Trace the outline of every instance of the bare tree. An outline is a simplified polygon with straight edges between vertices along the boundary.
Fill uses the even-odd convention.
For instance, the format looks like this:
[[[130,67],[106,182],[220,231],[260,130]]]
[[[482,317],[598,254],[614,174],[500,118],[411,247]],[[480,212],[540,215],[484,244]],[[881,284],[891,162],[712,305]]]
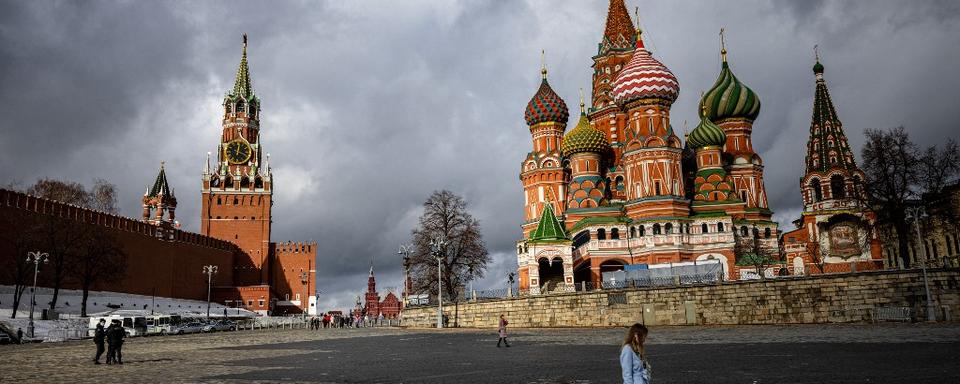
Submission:
[[[32,265],[26,261],[26,253],[37,247],[36,228],[21,214],[15,213],[0,215],[0,228],[8,229],[0,231],[0,243],[5,243],[12,252],[5,254],[0,262],[0,267],[14,284],[14,289],[11,318],[16,318],[17,312],[21,303],[23,292],[30,286],[31,280]]]
[[[896,233],[898,244],[898,254],[904,266],[909,266],[909,240],[911,233],[906,211],[911,199],[921,199],[927,193],[938,193],[948,184],[955,181],[960,170],[960,155],[955,140],[949,140],[941,147],[932,146],[921,152],[901,126],[886,131],[870,129],[865,130],[867,140],[862,151],[863,168],[868,180],[867,189],[869,202],[877,213],[879,220],[890,224]]]
[[[81,316],[86,317],[87,302],[89,291],[96,282],[113,282],[121,280],[125,275],[127,264],[126,255],[114,235],[108,232],[106,228],[98,227],[89,231],[82,243],[80,252],[74,257],[68,260],[70,275],[80,286],[82,290]]]
[[[67,269],[71,257],[75,257],[78,252],[77,246],[84,237],[89,225],[69,219],[50,214],[38,219],[38,230],[39,242],[50,257],[50,265],[52,269],[52,276],[48,276],[53,289],[53,295],[49,305],[50,310],[54,310],[58,301],[59,291],[68,274]],[[81,184],[50,179],[42,179],[28,189],[27,193],[40,197],[80,206],[88,207],[91,200],[89,194]]]
[[[490,256],[483,243],[479,222],[467,212],[466,203],[462,198],[446,190],[433,192],[424,204],[424,212],[419,221],[419,227],[412,231],[414,249],[410,259],[412,282],[415,292],[426,292],[437,294],[437,283],[438,278],[437,261],[432,252],[431,242],[438,237],[444,238],[446,243],[439,251],[443,273],[440,277],[444,291],[454,299],[458,296],[459,291],[468,281],[482,277],[490,260]]]
[[[90,208],[109,213],[117,213],[117,194],[115,185],[102,179],[94,179],[93,185],[88,194]]]
[[[822,246],[818,239],[809,239],[805,244],[806,252],[811,257],[811,261],[821,274],[825,273],[825,267],[826,263],[825,252],[822,248]]]
[[[769,245],[760,237],[758,232],[755,229],[751,236],[747,237],[737,235],[735,231],[734,253],[736,260],[736,265],[743,266],[752,266],[756,268],[757,273],[761,279],[765,279],[764,271],[781,260],[778,249]]]

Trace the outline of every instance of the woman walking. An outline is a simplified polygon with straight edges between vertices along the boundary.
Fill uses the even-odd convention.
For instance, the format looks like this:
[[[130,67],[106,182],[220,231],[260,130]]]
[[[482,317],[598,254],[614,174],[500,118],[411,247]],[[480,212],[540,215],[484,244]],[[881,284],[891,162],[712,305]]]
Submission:
[[[627,335],[623,343],[620,355],[620,363],[621,365],[623,384],[650,384],[651,369],[646,357],[644,343],[648,333],[648,329],[643,325],[636,323],[628,329]]]
[[[506,327],[508,323],[503,314],[501,314],[499,319],[498,330],[499,337],[497,347],[499,348],[502,341],[507,347],[511,347],[507,341]]]

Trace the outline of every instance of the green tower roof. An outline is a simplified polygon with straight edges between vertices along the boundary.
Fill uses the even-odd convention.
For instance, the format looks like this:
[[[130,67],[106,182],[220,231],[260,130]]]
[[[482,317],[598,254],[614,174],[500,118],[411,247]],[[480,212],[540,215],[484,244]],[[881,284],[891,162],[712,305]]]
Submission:
[[[541,242],[562,241],[569,240],[564,229],[563,225],[556,217],[553,212],[552,206],[548,202],[544,208],[540,220],[536,229],[530,234],[530,242]]]

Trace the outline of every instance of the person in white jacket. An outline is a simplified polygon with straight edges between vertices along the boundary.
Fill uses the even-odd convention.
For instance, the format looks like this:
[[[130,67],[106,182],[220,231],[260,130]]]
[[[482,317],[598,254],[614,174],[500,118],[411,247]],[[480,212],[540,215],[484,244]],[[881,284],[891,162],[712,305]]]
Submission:
[[[622,375],[623,384],[650,384],[651,369],[646,357],[644,343],[648,333],[648,329],[642,324],[636,323],[628,329],[627,335],[623,343],[620,354],[620,360]]]

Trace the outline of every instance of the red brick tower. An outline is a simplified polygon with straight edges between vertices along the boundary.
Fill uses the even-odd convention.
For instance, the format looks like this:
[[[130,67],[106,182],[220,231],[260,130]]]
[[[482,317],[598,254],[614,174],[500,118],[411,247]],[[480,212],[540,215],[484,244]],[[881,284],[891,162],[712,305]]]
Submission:
[[[253,91],[247,60],[247,38],[244,34],[243,51],[233,88],[225,97],[223,102],[224,112],[222,123],[222,132],[215,166],[211,168],[209,152],[202,180],[201,233],[233,242],[246,254],[246,258],[236,262],[235,284],[241,286],[246,285],[269,284],[269,272],[272,193],[272,174],[268,163],[269,155],[265,158],[260,142],[260,101]]]
[[[165,222],[172,224],[175,220],[175,210],[177,205],[177,201],[173,189],[169,187],[165,173],[163,161],[161,164],[160,170],[152,187],[146,191],[142,200],[143,206],[143,220],[152,224],[158,225]],[[168,215],[164,219],[164,213]]]
[[[727,61],[727,53],[723,39],[723,31],[721,28],[721,54],[722,62],[721,71],[712,88],[705,93],[700,102],[700,113],[724,130],[726,141],[723,146],[724,160],[733,183],[734,191],[746,206],[745,219],[770,222],[772,214],[767,203],[767,198],[763,181],[763,162],[752,146],[752,135],[753,123],[760,111],[760,101],[756,93],[741,82],[732,72]]]
[[[636,42],[636,34],[629,15],[623,0],[610,0],[604,34],[598,46],[598,53],[593,57],[592,96],[591,107],[587,114],[592,125],[606,135],[613,153],[609,160],[609,171],[607,175],[611,200],[626,200],[623,169],[620,163],[621,159],[624,134],[623,130],[626,125],[627,115],[616,106],[612,95],[614,81],[622,69],[632,59]]]
[[[681,167],[682,147],[680,139],[675,135],[670,122],[670,107],[679,95],[679,84],[675,76],[645,48],[640,30],[638,28],[634,54],[630,61],[620,72],[614,81],[613,90],[614,101],[627,115],[627,124],[623,134],[622,163],[625,175],[626,203],[627,216],[634,219],[648,217],[681,217],[689,215],[689,203],[685,198],[684,182]]]
[[[376,285],[372,262],[371,264],[368,279],[368,289],[365,295],[365,314],[374,317],[378,316],[380,313],[380,297],[376,289]]]
[[[808,268],[814,257],[819,259],[828,267],[826,271],[842,271],[854,267],[860,269],[882,269],[882,257],[879,239],[872,227],[876,215],[865,203],[864,174],[857,166],[823,77],[824,69],[818,57],[813,69],[816,80],[816,86],[809,140],[807,145],[806,172],[799,182],[805,207],[797,229],[785,234],[785,249],[797,273],[817,273],[817,269]]]
[[[524,219],[523,230],[525,235],[534,229],[544,205],[548,202],[554,204],[554,210],[562,215],[565,209],[562,203],[566,185],[568,174],[563,165],[560,152],[563,135],[569,116],[567,105],[553,90],[548,83],[546,66],[544,64],[541,69],[542,82],[539,88],[526,107],[525,118],[533,140],[533,149],[522,162],[520,176],[524,189]]]

